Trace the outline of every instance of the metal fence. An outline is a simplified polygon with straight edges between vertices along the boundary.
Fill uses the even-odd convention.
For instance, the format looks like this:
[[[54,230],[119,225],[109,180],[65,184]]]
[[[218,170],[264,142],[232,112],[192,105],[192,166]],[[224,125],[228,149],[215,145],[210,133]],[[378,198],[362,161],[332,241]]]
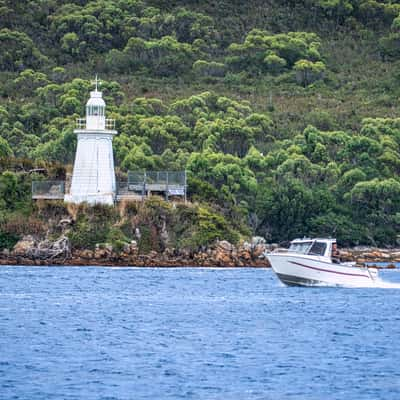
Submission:
[[[132,171],[128,171],[128,185],[149,185],[153,184],[164,185],[175,185],[186,186],[186,171],[148,171],[144,172]]]
[[[32,199],[64,199],[65,191],[65,181],[32,181]]]
[[[152,192],[163,192],[167,200],[169,196],[184,196],[186,202],[186,189],[187,185],[186,178],[186,171],[151,171],[147,172],[129,171],[127,181],[118,182],[117,195],[124,196],[134,195],[133,191],[143,196],[147,196]],[[34,181],[32,184],[32,199],[64,199],[66,191],[66,181]]]
[[[134,171],[128,171],[128,190],[133,191],[142,192],[143,194],[150,191],[161,191],[171,195],[177,195],[186,196],[186,171],[148,171],[144,172]]]

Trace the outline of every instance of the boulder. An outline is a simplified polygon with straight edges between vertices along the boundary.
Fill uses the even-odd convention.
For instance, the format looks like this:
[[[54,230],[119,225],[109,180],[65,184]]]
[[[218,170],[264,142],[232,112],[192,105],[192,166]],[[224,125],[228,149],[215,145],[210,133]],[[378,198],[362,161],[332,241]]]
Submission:
[[[366,246],[355,246],[353,249],[354,252],[364,253],[368,253],[373,251],[373,248]]]
[[[71,246],[68,237],[62,235],[55,242],[46,239],[38,243],[32,236],[28,235],[23,237],[14,247],[13,254],[17,256],[23,256],[35,259],[49,260],[54,259],[58,257],[62,257],[66,258],[70,257],[70,252]]]
[[[150,254],[149,252],[148,256],[150,260],[154,260],[158,258],[158,253],[155,251],[150,251]]]
[[[133,240],[129,243],[125,243],[123,247],[123,252],[126,254],[130,255],[135,254],[138,252],[138,248],[137,243],[135,240]]]
[[[96,248],[94,254],[94,258],[96,259],[100,259],[107,258],[108,256],[108,251],[107,253],[106,249],[96,246]]]
[[[251,245],[255,247],[259,245],[263,245],[264,247],[266,244],[266,239],[260,236],[253,236],[251,239]]]
[[[90,250],[86,250],[88,249],[80,251],[78,255],[79,255],[79,257],[86,259],[92,259],[94,256],[94,252]]]
[[[25,235],[27,236],[23,236],[23,238],[17,242],[13,249],[12,253],[17,256],[24,256],[28,254],[34,250],[36,246],[37,243],[34,238],[30,235]]]
[[[244,242],[240,245],[240,248],[244,250],[251,251],[252,249],[252,244],[246,241]]]
[[[265,251],[266,251],[266,247],[265,244],[257,244],[254,248],[252,252],[252,256],[255,257],[259,257],[263,256]]]
[[[229,242],[225,240],[221,240],[223,241],[218,241],[216,246],[218,251],[221,252],[230,253],[234,250],[234,246]]]
[[[252,258],[251,252],[249,250],[243,249],[238,254],[239,258],[245,261],[249,262]]]

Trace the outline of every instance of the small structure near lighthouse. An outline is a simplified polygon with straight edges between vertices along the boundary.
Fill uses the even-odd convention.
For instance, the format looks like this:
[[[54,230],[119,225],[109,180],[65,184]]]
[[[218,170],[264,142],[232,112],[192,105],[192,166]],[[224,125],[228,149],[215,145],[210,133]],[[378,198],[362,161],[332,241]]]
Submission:
[[[86,202],[90,204],[114,204],[116,193],[116,183],[113,152],[112,144],[113,138],[117,133],[114,120],[106,119],[105,112],[106,105],[102,97],[102,92],[98,90],[99,82],[96,75],[95,86],[95,90],[90,93],[90,98],[86,105],[86,119],[78,119],[77,123],[77,127],[74,131],[77,135],[78,140],[72,177],[70,191],[65,195],[64,200],[71,203],[79,203]]]

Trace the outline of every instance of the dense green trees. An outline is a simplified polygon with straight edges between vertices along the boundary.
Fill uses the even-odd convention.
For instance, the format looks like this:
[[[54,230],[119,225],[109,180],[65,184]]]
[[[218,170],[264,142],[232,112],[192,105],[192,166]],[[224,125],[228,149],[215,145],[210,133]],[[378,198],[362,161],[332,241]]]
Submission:
[[[73,131],[75,119],[84,113],[84,104],[91,87],[89,79],[97,71],[104,80],[101,87],[106,99],[108,116],[116,119],[119,133],[114,142],[118,173],[123,178],[128,170],[187,169],[190,198],[196,203],[193,209],[165,210],[161,204],[151,204],[147,210],[149,224],[157,220],[157,213],[162,212],[185,229],[175,232],[176,244],[192,247],[223,237],[236,241],[239,233],[261,233],[276,242],[303,235],[336,235],[342,242],[392,244],[396,243],[399,226],[400,120],[398,110],[400,5],[396,2],[369,0],[322,0],[234,3],[223,0],[214,4],[185,1],[167,3],[159,1],[117,0],[70,1],[48,0],[21,2],[0,0],[0,186],[0,243],[13,243],[22,230],[15,229],[33,213],[28,189],[37,166],[50,170],[45,162],[72,164],[76,141]],[[133,233],[111,226],[116,217],[111,210],[103,227],[94,209],[79,216],[72,240],[78,245],[87,241],[93,245],[103,237],[116,243]],[[142,225],[145,238],[140,246],[159,248],[155,233]],[[46,173],[51,179],[65,175],[58,167]],[[94,232],[91,222],[100,228]]]
[[[320,40],[316,34],[303,32],[290,32],[286,34],[281,34],[273,35],[266,31],[254,29],[247,35],[243,44],[231,44],[229,48],[231,56],[227,58],[227,62],[236,70],[249,70],[255,74],[266,72],[277,73],[286,69],[290,69],[296,64],[298,70],[301,65],[306,64],[308,69],[319,70],[326,68],[321,60],[321,56],[319,50],[321,45]],[[317,73],[314,77],[317,78]],[[301,60],[302,63],[298,65]]]
[[[400,184],[398,178],[400,167],[400,119],[365,118],[359,132],[325,131],[309,126],[291,140],[280,137],[270,116],[265,113],[255,113],[247,102],[240,102],[209,92],[205,92],[167,104],[158,99],[137,98],[130,109],[115,108],[114,115],[118,120],[120,134],[114,139],[117,162],[123,170],[186,169],[189,175],[189,193],[193,200],[207,201],[220,206],[227,218],[235,217],[242,224],[247,219],[254,232],[265,235],[271,240],[285,240],[304,233],[331,234],[339,232],[347,242],[395,242],[400,212],[400,204],[397,200]],[[3,133],[0,145],[1,157],[10,157],[14,154],[10,144],[16,149],[15,156],[72,163],[76,140],[72,130],[73,121],[67,115],[71,113],[81,114],[89,82],[76,79],[61,85],[52,82],[48,76],[28,70],[15,79],[33,88],[39,100],[53,115],[51,119],[38,113],[36,117],[23,104],[18,121],[11,126],[10,113],[5,107],[0,110]],[[120,91],[118,84],[105,82],[104,93],[118,102]],[[16,190],[12,177],[4,176],[4,186],[10,193],[6,198],[13,199],[11,192]],[[312,117],[324,127],[331,125],[319,116]],[[74,104],[72,110],[65,104]],[[59,94],[53,98],[51,92]]]
[[[123,51],[113,50],[107,55],[107,65],[110,70],[135,72],[144,69],[161,76],[168,75],[176,75],[190,68],[195,57],[193,48],[190,44],[178,42],[174,37],[169,36],[165,36],[160,39],[147,41],[140,38],[130,38],[126,46]]]
[[[32,67],[37,68],[47,60],[39,51],[30,37],[22,32],[9,30],[8,28],[0,30],[0,51],[1,55],[0,60],[0,70],[19,71]]]

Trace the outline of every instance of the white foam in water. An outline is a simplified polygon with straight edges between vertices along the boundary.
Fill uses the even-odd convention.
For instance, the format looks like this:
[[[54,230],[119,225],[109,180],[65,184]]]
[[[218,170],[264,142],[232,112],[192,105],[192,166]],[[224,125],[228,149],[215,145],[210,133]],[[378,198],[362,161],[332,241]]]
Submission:
[[[394,282],[385,281],[378,277],[372,281],[367,282],[369,283],[357,284],[330,284],[325,282],[321,282],[317,284],[310,285],[310,286],[315,287],[331,287],[354,288],[367,288],[390,289],[400,289],[400,283]]]
[[[400,283],[391,282],[385,281],[380,278],[376,278],[375,280],[370,282],[369,284],[355,285],[344,285],[341,287],[352,288],[369,288],[390,289],[400,289]]]
[[[400,289],[400,283],[391,282],[385,281],[380,278],[377,278],[374,283],[376,284],[372,287],[383,288],[396,289]]]

